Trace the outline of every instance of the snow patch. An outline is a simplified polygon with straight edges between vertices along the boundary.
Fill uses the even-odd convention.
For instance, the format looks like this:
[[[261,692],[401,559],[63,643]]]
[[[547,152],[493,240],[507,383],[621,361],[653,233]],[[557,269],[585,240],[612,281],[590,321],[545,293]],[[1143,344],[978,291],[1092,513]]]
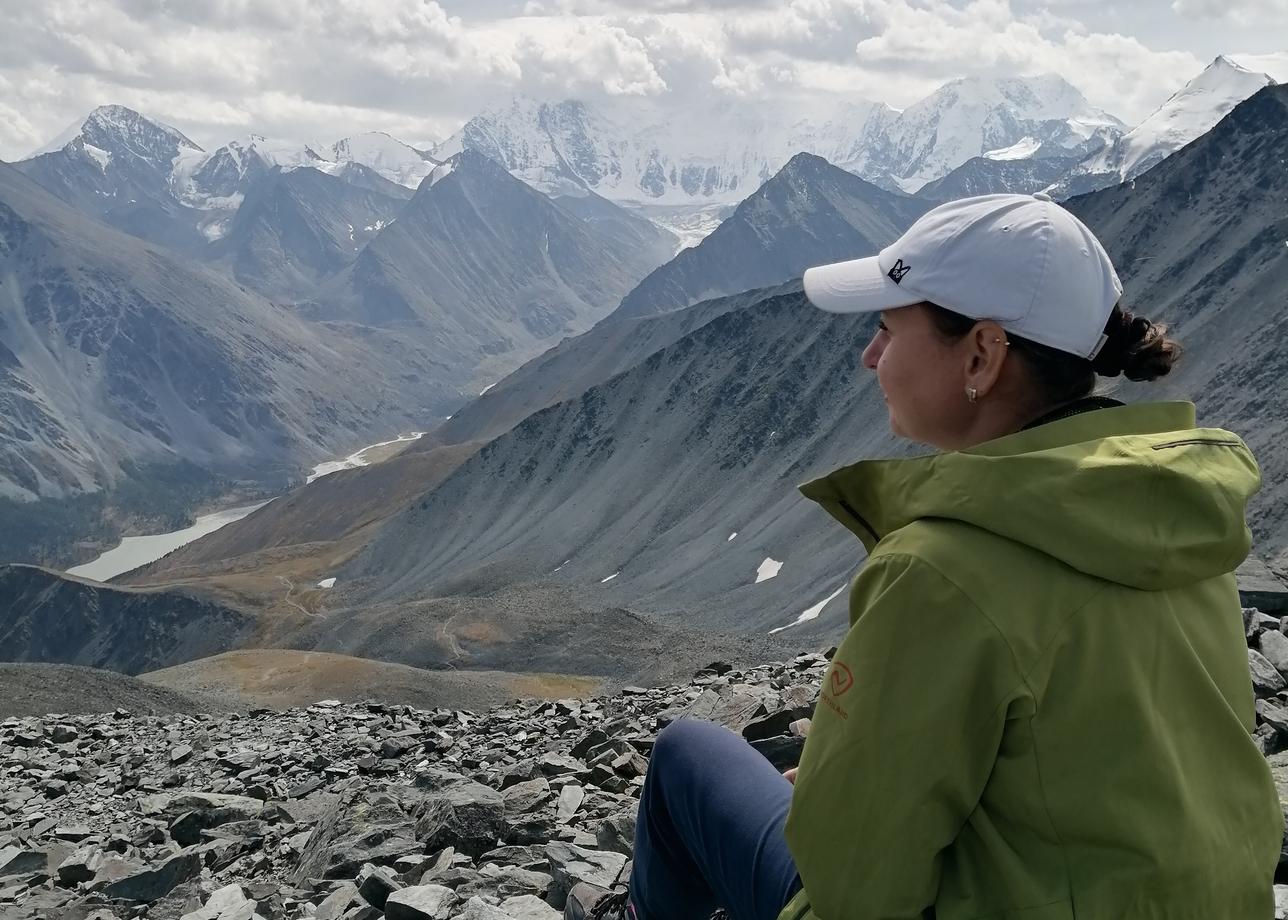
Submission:
[[[601,584],[606,583],[618,577],[621,572],[617,572],[601,580]]]
[[[793,622],[769,631],[771,635],[800,624],[817,618],[826,607],[830,603],[842,593],[847,585],[843,583],[836,591],[820,602],[802,612]]]
[[[217,220],[206,224],[201,227],[201,233],[208,241],[213,242],[223,238],[227,233],[231,224],[231,220]]]
[[[1030,136],[1026,136],[1010,147],[987,151],[982,155],[988,159],[1002,161],[1018,160],[1031,158],[1043,146],[1041,141]]]
[[[755,583],[758,584],[764,581],[777,576],[783,567],[783,563],[768,557],[758,567]]]
[[[731,533],[727,539],[727,542],[732,542],[737,536],[739,532],[735,532]]]
[[[436,167],[429,173],[428,177],[425,181],[428,187],[432,187],[453,173],[455,168],[455,162],[449,161]]]
[[[497,384],[494,383],[487,386],[478,394],[480,397],[484,395]]]
[[[328,589],[333,588],[337,580],[335,577],[329,577],[318,582],[317,587],[324,589]]]
[[[552,574],[559,571],[567,565],[571,560],[566,560],[562,563],[552,571]]]
[[[86,154],[90,156],[96,163],[101,171],[106,173],[108,165],[110,165],[112,157],[110,152],[85,142],[82,147]]]

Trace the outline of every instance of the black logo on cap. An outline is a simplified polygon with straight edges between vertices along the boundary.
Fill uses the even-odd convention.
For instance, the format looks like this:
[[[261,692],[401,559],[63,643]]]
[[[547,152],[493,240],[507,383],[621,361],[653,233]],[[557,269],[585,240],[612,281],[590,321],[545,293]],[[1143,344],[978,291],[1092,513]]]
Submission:
[[[896,284],[900,284],[904,277],[910,270],[910,266],[905,266],[900,258],[888,273],[888,277]]]

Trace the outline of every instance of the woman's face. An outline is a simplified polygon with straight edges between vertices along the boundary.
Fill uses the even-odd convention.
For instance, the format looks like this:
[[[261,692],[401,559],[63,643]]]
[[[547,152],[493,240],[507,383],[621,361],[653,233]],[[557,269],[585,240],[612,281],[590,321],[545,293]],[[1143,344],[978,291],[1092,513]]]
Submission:
[[[926,310],[920,304],[881,312],[879,329],[861,356],[864,367],[875,371],[888,408],[891,429],[895,435],[944,449],[956,449],[961,445],[970,414],[965,389],[965,369],[968,358],[961,345],[969,346],[968,338],[961,343],[949,343],[936,331]]]

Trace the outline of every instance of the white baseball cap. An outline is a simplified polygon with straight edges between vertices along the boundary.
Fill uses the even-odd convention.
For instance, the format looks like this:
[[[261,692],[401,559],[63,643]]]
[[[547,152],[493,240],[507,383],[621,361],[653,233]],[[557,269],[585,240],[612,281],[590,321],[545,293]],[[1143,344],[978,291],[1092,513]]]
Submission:
[[[875,256],[809,268],[802,279],[808,299],[822,310],[839,313],[877,312],[927,301],[970,318],[992,320],[1018,336],[1089,359],[1094,358],[1104,344],[1106,323],[1123,290],[1110,258],[1092,232],[1081,221],[1042,192],[1034,195],[1002,194],[973,197],[943,204],[922,215],[902,236]]]

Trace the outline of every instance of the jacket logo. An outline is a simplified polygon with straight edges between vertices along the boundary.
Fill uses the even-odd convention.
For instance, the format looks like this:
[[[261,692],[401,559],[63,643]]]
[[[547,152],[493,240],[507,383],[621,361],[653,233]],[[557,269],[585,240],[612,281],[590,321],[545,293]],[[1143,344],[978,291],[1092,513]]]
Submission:
[[[899,284],[910,270],[910,266],[905,266],[902,259],[898,259],[893,267],[887,274],[895,284]]]
[[[853,686],[854,680],[851,672],[847,666],[840,662],[834,662],[829,681],[830,690],[834,697],[840,697]]]

